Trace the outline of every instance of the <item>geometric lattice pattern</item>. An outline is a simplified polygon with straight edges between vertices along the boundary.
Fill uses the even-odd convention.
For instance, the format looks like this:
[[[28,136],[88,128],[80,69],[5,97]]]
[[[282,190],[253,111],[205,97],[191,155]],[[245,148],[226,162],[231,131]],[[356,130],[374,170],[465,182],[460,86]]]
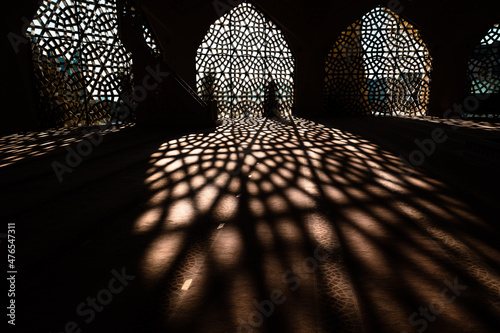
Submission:
[[[469,59],[468,72],[468,93],[473,94],[500,94],[500,24],[495,24],[481,41],[479,45],[474,50]]]
[[[197,51],[196,63],[197,75],[197,88],[199,96],[204,99],[216,101],[218,106],[218,118],[233,118],[249,116],[258,117],[264,115],[265,107],[273,100],[275,110],[282,116],[290,116],[294,102],[294,83],[295,61],[285,37],[279,28],[252,4],[248,2],[243,2],[219,19],[212,25]]]
[[[409,23],[387,8],[378,7],[365,15],[343,32],[329,53],[326,60],[326,72],[324,93],[325,109],[331,113],[350,115],[404,116],[425,116],[429,101],[431,64],[432,60],[418,30]]]
[[[150,50],[153,54],[159,57],[161,57],[161,50],[158,45],[155,38],[153,36],[152,30],[147,23],[146,21],[143,27],[143,35],[144,39]]]
[[[121,95],[131,96],[133,91],[132,84],[132,60],[119,38],[117,17],[116,0],[45,0],[39,8],[28,30],[27,35],[31,41],[35,74],[41,101],[40,122],[42,127],[55,127],[85,125],[94,125],[117,120],[124,121],[123,116],[116,113],[124,103]],[[150,32],[144,29],[144,37],[154,53],[158,52]]]

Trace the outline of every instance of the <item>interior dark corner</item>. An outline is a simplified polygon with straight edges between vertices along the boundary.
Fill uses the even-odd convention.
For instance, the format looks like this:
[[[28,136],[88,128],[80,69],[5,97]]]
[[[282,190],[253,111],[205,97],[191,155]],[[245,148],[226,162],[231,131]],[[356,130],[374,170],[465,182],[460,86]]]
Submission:
[[[15,0],[3,12],[0,143],[1,243],[5,288],[2,292],[3,320],[9,332],[119,333],[274,332],[294,333],[359,332],[413,333],[500,332],[500,213],[500,3],[496,0],[435,0],[345,1],[323,0]]]

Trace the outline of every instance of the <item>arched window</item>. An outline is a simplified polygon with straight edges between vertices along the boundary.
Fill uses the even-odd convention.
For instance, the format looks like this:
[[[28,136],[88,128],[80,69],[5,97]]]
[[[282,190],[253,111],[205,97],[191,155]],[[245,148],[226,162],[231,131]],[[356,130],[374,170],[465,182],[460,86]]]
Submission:
[[[121,96],[132,94],[131,73],[132,60],[119,38],[117,17],[116,0],[45,0],[39,8],[28,30],[27,34],[31,41],[35,74],[41,100],[40,121],[42,127],[54,127],[98,124],[110,121],[114,110],[120,109],[119,105],[124,103]],[[144,34],[149,46],[155,44],[149,31],[145,29]]]
[[[496,94],[500,93],[500,24],[495,24],[489,31],[472,53],[469,59],[468,72],[468,93],[475,94]]]
[[[277,26],[253,5],[248,2],[244,2],[219,19],[212,25],[197,51],[196,63],[197,77],[197,89],[201,98],[216,100],[218,107],[218,118],[254,116],[263,116],[269,107],[274,108],[275,112],[282,116],[290,116],[294,101],[294,82],[295,60],[283,34]]]
[[[325,109],[332,113],[353,115],[402,116],[422,116],[426,114],[429,98],[431,63],[430,54],[419,33],[412,25],[387,8],[378,7],[365,15],[343,32],[326,58],[325,99]]]
[[[500,24],[495,24],[488,32],[473,51],[469,58],[468,66],[467,85],[467,94],[476,95],[487,95],[487,98],[481,98],[481,108],[466,116],[496,116],[500,115],[500,110],[497,109],[500,102]]]

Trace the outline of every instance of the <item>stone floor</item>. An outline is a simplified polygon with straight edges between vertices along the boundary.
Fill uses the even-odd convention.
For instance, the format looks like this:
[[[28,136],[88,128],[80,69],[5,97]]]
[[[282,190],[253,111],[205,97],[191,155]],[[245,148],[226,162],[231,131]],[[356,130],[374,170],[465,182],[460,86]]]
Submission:
[[[0,186],[2,194],[2,220],[16,223],[18,276],[17,319],[22,332],[180,332],[409,332],[500,332],[500,277],[499,208],[500,127],[485,123],[455,123],[432,120],[377,118],[307,120],[299,118],[284,121],[250,118],[223,122],[218,128],[195,132],[151,131],[133,126],[101,134],[64,133],[59,141],[56,134],[9,137],[3,140]],[[68,159],[68,147],[85,155],[79,164],[77,155]],[[54,165],[65,165],[72,170],[56,176]]]

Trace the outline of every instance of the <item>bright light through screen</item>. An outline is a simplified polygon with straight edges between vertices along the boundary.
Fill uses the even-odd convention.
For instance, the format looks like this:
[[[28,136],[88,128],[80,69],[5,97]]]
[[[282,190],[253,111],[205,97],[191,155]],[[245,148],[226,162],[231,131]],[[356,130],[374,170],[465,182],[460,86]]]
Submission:
[[[290,116],[294,101],[294,79],[295,61],[283,34],[273,22],[268,19],[252,4],[244,2],[216,21],[210,28],[198,50],[196,59],[197,79],[197,86],[198,92],[202,98],[215,100],[218,106],[219,118],[254,116],[262,116],[266,91],[271,84],[275,85],[279,101],[278,109],[281,116]]]

